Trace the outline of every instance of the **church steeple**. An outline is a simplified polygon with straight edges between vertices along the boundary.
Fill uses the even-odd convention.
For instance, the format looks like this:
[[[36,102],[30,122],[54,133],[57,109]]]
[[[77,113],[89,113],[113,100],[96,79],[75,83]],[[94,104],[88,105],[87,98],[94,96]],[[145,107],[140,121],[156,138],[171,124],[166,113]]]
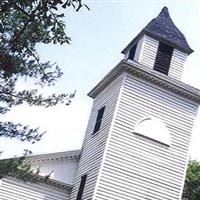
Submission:
[[[125,59],[135,61],[159,72],[180,80],[182,75],[184,64],[188,55],[194,51],[190,47],[185,37],[173,22],[169,14],[167,7],[164,7],[156,18],[152,19],[142,30],[127,46],[127,47],[121,52],[125,54]]]
[[[178,80],[181,76],[185,59],[192,51],[182,33],[176,28],[169,15],[167,8],[163,8],[160,14],[147,25],[142,31],[124,50],[125,58],[106,75],[88,94],[94,100],[88,125],[86,132],[81,155],[71,195],[69,200],[79,200],[83,199],[98,200],[102,199],[117,200],[147,199],[150,200],[176,200],[181,199],[182,190],[187,163],[187,154],[192,131],[192,127],[200,102],[200,91]]]
[[[159,15],[157,17],[150,21],[148,25],[143,29],[145,33],[161,41],[168,43],[172,46],[175,47],[188,54],[192,53],[193,51],[190,47],[185,37],[181,32],[176,26],[173,22],[169,14],[168,8],[166,7],[164,7],[161,11]]]

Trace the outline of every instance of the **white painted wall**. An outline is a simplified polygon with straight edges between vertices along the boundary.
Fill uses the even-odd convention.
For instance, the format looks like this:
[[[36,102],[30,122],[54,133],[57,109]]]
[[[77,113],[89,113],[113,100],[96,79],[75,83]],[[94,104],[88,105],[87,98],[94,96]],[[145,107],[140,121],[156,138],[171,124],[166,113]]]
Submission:
[[[187,56],[188,55],[176,49],[174,49],[174,50],[171,61],[168,75],[169,76],[179,80],[181,80],[184,67],[185,61],[186,63]]]
[[[138,47],[138,49],[136,55],[139,54],[138,58],[138,62],[141,64],[150,68],[153,69],[154,64],[157,52],[159,42],[156,40],[145,35],[140,39],[142,42]]]
[[[105,151],[103,156],[102,165],[100,170],[93,200],[103,200],[107,199],[112,200],[134,200],[132,199],[142,200],[146,199],[153,200],[176,200],[180,199],[181,195],[187,161],[188,150],[192,129],[194,119],[197,113],[198,104],[186,98],[180,96],[134,76],[127,74],[124,84],[122,86],[122,91],[119,97],[117,106],[111,128],[108,138]],[[164,122],[170,132],[171,138],[171,144],[168,146],[140,135],[134,134],[134,130],[135,126],[140,120],[149,117],[154,117],[158,118]]]
[[[81,176],[87,173],[87,178],[84,190],[83,197],[84,200],[91,200],[93,196],[94,190],[96,184],[97,178],[101,164],[107,138],[109,132],[112,119],[119,93],[122,80],[123,82],[123,76],[120,76],[95,98],[91,112],[86,132],[83,144],[83,149],[79,163],[73,186],[72,193],[69,200],[74,200],[76,199],[81,179]],[[94,135],[92,135],[94,128],[98,111],[98,110],[104,106],[105,106],[104,117],[103,115],[101,126],[99,131]]]

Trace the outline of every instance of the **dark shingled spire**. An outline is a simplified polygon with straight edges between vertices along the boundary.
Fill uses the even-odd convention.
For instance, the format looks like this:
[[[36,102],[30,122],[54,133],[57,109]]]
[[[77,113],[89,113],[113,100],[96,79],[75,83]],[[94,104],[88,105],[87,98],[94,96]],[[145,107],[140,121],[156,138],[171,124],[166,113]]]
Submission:
[[[192,53],[193,51],[188,44],[185,37],[179,30],[175,25],[172,20],[169,14],[168,9],[167,7],[164,7],[158,16],[152,20],[150,22],[128,45],[122,52],[123,54],[145,34],[155,39],[166,43],[173,47],[174,47],[188,54]]]
[[[151,21],[144,29],[144,32],[155,37],[156,38],[163,40],[176,47],[179,48],[189,54],[193,52],[193,51],[188,44],[185,37],[179,30],[175,25],[172,20],[169,14],[168,9],[167,7],[164,7],[158,16],[152,20]]]

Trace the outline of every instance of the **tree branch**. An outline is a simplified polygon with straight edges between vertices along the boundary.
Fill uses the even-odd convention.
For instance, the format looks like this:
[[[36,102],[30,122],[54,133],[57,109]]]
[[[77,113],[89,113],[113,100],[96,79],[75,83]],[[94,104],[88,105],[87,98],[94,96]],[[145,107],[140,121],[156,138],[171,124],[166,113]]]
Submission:
[[[13,37],[14,38],[10,40],[13,42],[13,43],[17,41],[18,41],[19,38],[24,32],[27,28],[28,24],[32,21],[33,21],[34,17],[35,19],[35,14],[39,9],[41,5],[40,1],[38,5],[35,9],[35,10],[32,11],[30,15],[28,13],[29,18],[24,25],[21,31],[17,32]]]

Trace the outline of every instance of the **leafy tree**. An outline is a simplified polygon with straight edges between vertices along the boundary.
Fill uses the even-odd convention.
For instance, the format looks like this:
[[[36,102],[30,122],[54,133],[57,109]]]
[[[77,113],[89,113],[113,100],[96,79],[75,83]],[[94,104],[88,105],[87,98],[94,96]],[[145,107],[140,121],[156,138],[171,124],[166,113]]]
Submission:
[[[14,177],[21,180],[26,181],[24,182],[28,181],[32,183],[39,182],[48,182],[51,174],[49,174],[45,176],[40,176],[40,168],[39,168],[35,171],[33,171],[31,167],[31,163],[25,162],[24,161],[27,155],[28,153],[29,155],[29,151],[25,151],[24,155],[20,157],[16,158],[12,158],[8,159],[0,160],[0,179],[6,176]]]
[[[184,200],[199,200],[200,198],[200,162],[194,161],[190,161],[188,165],[186,177],[185,182],[182,198]]]
[[[40,93],[39,87],[54,85],[58,79],[62,76],[62,72],[59,66],[48,61],[42,63],[37,52],[36,45],[40,43],[47,44],[69,44],[71,39],[65,32],[64,13],[64,9],[71,8],[77,11],[83,6],[89,8],[80,1],[82,0],[1,0],[0,3],[0,116],[11,110],[15,106],[25,103],[31,106],[38,106],[47,107],[54,106],[60,103],[69,105],[75,93],[69,94],[64,93],[60,94],[53,94],[47,97]],[[22,141],[28,141],[33,143],[41,139],[42,133],[39,132],[38,128],[32,128],[19,124],[15,124],[11,121],[5,122],[0,121],[0,136],[5,137],[16,138]],[[15,88],[18,81],[23,80],[31,80],[37,86],[33,89],[25,89],[20,91]],[[2,174],[6,175],[6,172],[2,170]]]

